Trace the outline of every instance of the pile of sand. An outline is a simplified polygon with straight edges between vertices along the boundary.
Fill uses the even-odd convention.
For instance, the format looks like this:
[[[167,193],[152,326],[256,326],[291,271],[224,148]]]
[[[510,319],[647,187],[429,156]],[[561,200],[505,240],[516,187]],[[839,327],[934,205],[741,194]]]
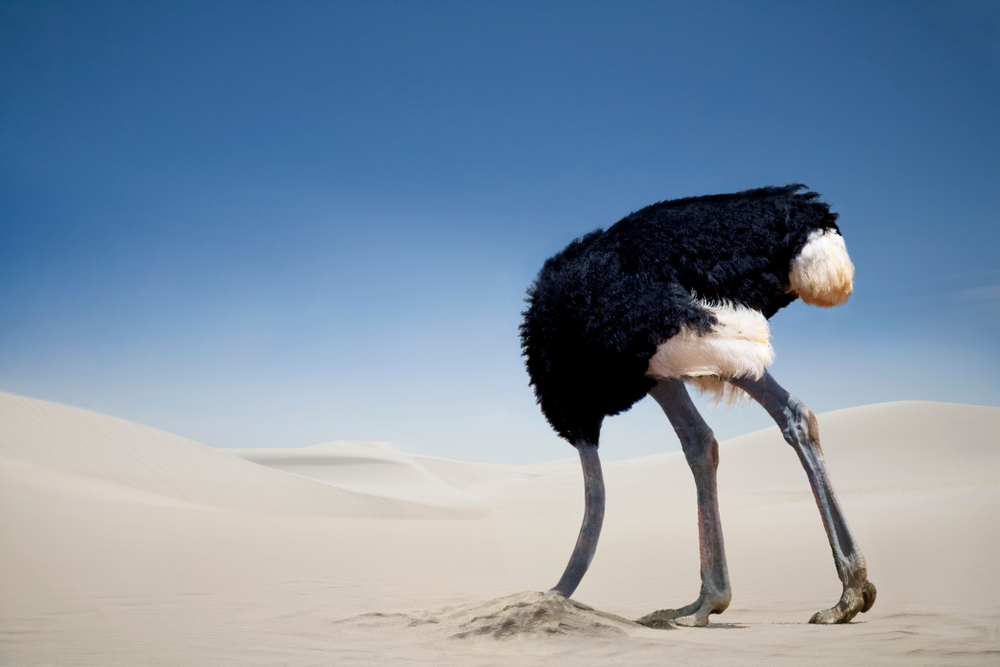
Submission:
[[[0,393],[0,665],[17,665],[606,664],[857,664],[996,665],[1000,651],[1000,569],[995,563],[1000,539],[1000,409],[918,402],[884,404],[834,412],[818,417],[828,466],[880,594],[873,610],[847,626],[819,627],[805,624],[814,611],[832,605],[841,592],[819,516],[798,460],[773,428],[721,444],[720,499],[734,598],[730,609],[705,629],[650,630],[628,621],[654,610],[693,602],[699,590],[695,488],[681,453],[670,453],[606,465],[608,504],[603,538],[590,571],[572,601],[540,594],[556,581],[571,551],[582,514],[582,480],[576,460],[525,467],[413,456],[376,443],[341,442],[294,450],[215,450],[153,429],[71,408]]]
[[[643,626],[627,619],[597,610],[576,600],[537,592],[523,592],[490,600],[415,612],[388,614],[375,612],[344,619],[340,624],[365,628],[376,628],[381,632],[399,633],[412,628],[419,628],[422,634],[430,633],[452,640],[487,638],[498,640],[534,637],[570,636],[575,637],[623,637],[643,631]]]

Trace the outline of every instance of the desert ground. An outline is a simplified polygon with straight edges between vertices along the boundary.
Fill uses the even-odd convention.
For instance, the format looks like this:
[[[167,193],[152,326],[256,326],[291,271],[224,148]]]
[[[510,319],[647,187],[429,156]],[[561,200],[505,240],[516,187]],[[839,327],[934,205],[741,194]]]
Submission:
[[[582,477],[576,457],[547,464],[518,466],[417,456],[378,443],[335,442],[298,449],[217,450],[161,431],[98,414],[0,393],[0,666],[47,665],[599,665],[1000,665],[1000,464],[1000,408],[924,402],[897,402],[842,410],[818,416],[826,460],[879,595],[873,610],[842,626],[809,626],[811,613],[836,603],[841,590],[820,518],[797,458],[774,427],[721,443],[720,500],[734,597],[730,609],[705,628],[648,629],[629,621],[654,610],[688,604],[699,594],[695,484],[680,452],[605,464],[608,504],[602,541],[589,573],[571,601],[539,594],[557,581],[575,541],[583,506]]]

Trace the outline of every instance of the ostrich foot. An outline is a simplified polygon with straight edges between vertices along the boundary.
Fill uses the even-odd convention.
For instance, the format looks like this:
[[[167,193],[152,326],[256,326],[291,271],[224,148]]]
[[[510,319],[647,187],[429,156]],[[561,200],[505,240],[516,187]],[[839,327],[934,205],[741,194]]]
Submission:
[[[811,617],[809,622],[815,624],[831,624],[848,623],[859,613],[864,613],[870,610],[874,604],[877,593],[877,588],[865,578],[859,585],[845,587],[844,592],[838,604],[832,608],[818,612]]]
[[[731,597],[727,595],[720,595],[707,597],[703,594],[694,603],[678,609],[664,609],[653,612],[637,620],[636,622],[647,627],[660,629],[669,627],[673,624],[688,627],[703,627],[708,625],[710,614],[720,614],[728,607]]]

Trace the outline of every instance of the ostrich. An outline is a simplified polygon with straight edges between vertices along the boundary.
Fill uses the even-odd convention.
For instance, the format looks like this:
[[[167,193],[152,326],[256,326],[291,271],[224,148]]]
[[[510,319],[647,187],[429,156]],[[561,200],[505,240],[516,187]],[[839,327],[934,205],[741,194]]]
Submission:
[[[576,240],[546,262],[528,291],[520,330],[522,351],[538,404],[552,428],[577,449],[582,464],[585,489],[585,517],[564,575],[548,593],[571,597],[593,560],[603,520],[605,492],[597,445],[603,418],[624,412],[648,393],[658,402],[678,436],[696,483],[699,526],[701,589],[697,601],[678,609],[661,609],[638,620],[652,627],[673,623],[701,627],[728,607],[731,596],[717,496],[716,472],[719,461],[718,442],[692,402],[685,384],[727,401],[749,395],[769,413],[799,457],[807,475],[827,533],[843,592],[837,605],[812,615],[810,623],[844,623],[873,606],[877,588],[867,580],[866,562],[848,526],[826,471],[814,413],[779,385],[767,370],[774,358],[767,319],[798,298],[811,305],[828,307],[845,303],[852,290],[854,270],[830,207],[802,184],[664,201],[628,215],[605,231],[598,229]]]

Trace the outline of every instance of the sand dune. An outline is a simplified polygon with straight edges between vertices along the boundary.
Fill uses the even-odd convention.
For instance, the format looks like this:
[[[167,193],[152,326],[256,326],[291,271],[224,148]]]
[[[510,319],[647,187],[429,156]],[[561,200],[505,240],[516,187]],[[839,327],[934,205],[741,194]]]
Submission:
[[[328,443],[300,449],[230,449],[224,451],[247,461],[360,493],[443,507],[487,510],[485,504],[481,500],[450,485],[415,457],[404,454],[383,443],[341,441]]]
[[[284,474],[271,467],[256,465],[226,451],[209,448],[195,442],[140,425],[89,412],[0,393],[0,452],[5,464],[17,464],[60,473],[60,487],[84,484],[94,493],[103,486],[104,492],[123,499],[127,489],[135,499],[145,498],[158,503],[169,501],[231,511],[312,516],[387,518],[422,517],[445,517],[456,511],[461,515],[481,515],[486,509],[472,497],[441,493],[441,505],[436,495],[420,487],[408,495],[364,493],[363,484],[338,485],[336,480],[309,475],[311,479]],[[45,475],[21,469],[17,476],[26,475],[41,482]],[[318,472],[324,467],[318,458],[307,459]],[[388,451],[381,457],[387,462],[394,460]],[[353,461],[344,458],[339,464],[345,468]],[[284,456],[291,457],[302,454],[290,452]]]
[[[692,478],[679,452],[606,465],[608,501],[604,536],[590,572],[572,601],[537,594],[555,583],[572,547],[582,514],[582,484],[577,462],[511,466],[410,455],[377,443],[337,442],[300,449],[214,450],[168,433],[84,411],[0,393],[0,665],[608,664],[865,664],[996,665],[1000,660],[1000,566],[1000,409],[907,401],[843,410],[819,416],[827,462],[880,594],[875,609],[845,627],[807,626],[811,613],[836,601],[839,586],[816,508],[797,459],[773,428],[722,443],[720,499],[734,591],[733,605],[707,629],[650,630],[628,621],[656,609],[690,603],[698,594],[697,528]]]

